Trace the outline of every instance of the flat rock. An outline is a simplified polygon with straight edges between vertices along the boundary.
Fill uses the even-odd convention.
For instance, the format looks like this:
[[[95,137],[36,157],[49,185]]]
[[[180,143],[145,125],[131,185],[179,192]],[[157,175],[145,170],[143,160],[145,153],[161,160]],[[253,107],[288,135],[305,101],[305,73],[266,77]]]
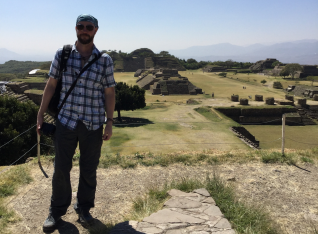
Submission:
[[[193,208],[198,208],[202,206],[201,202],[190,200],[184,197],[173,197],[173,198],[164,203],[164,206],[171,208],[182,208],[186,209]]]
[[[155,227],[150,227],[146,228],[142,228],[142,232],[147,233],[155,234],[159,234],[163,233],[163,230],[159,228]]]
[[[212,233],[214,234],[236,234],[234,230],[221,230],[223,231],[218,231]]]
[[[201,189],[197,189],[192,192],[197,193],[204,196],[209,197],[210,197],[210,195],[208,191],[204,188],[199,188]]]
[[[172,211],[169,209],[164,209],[152,214],[148,217],[144,218],[143,221],[146,222],[157,224],[168,223],[182,223],[197,224],[205,222],[205,220],[204,220],[190,216],[191,215],[186,215],[173,211]]]
[[[213,198],[212,197],[209,197],[205,198],[202,202],[202,203],[206,203],[215,205],[216,204]]]
[[[187,197],[196,196],[198,195],[194,193],[186,193],[182,191],[176,189],[172,189],[167,192],[170,196],[183,196]]]
[[[223,215],[219,208],[220,207],[214,206],[216,205],[211,205],[210,207],[205,210],[204,209],[204,213],[210,216],[219,216],[223,217]]]
[[[223,218],[215,225],[216,228],[229,229],[231,228],[231,225],[227,219]]]
[[[187,233],[185,229],[176,229],[174,230],[169,230],[165,233],[168,234],[186,234]]]

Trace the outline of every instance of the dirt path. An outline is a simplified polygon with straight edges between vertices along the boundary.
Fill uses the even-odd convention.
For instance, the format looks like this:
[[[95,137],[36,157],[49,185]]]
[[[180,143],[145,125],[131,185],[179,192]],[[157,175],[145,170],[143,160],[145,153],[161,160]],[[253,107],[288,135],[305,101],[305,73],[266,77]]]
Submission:
[[[318,168],[311,165],[303,165],[306,169],[311,171],[310,173],[292,166],[280,165],[269,165],[254,163],[250,164],[222,165],[217,167],[209,166],[200,166],[192,167],[181,165],[175,165],[167,167],[139,167],[135,169],[128,169],[114,168],[98,170],[98,188],[96,194],[96,206],[92,211],[92,215],[103,223],[112,222],[121,222],[122,218],[129,210],[135,197],[144,194],[150,186],[163,184],[167,181],[176,180],[185,177],[204,179],[207,174],[219,173],[223,179],[231,179],[230,183],[236,186],[238,197],[247,202],[255,202],[264,206],[287,233],[306,233],[306,229],[309,229],[309,218],[318,226]],[[14,197],[9,206],[15,210],[21,217],[21,221],[10,227],[11,233],[42,233],[41,226],[48,213],[51,189],[52,164],[47,171],[50,177],[49,179],[45,179],[37,167],[33,166],[34,180],[31,184],[20,189],[18,196]],[[85,229],[76,222],[77,217],[72,207],[70,207],[59,230],[53,233],[87,233]],[[79,168],[75,166],[71,173],[73,192],[76,192]],[[75,201],[75,197],[73,196],[72,205]]]

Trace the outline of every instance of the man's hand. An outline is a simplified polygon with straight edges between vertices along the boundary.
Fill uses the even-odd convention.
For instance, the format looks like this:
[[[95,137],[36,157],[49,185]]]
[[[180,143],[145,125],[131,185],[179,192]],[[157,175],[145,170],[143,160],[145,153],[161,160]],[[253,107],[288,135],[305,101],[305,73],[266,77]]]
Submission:
[[[106,124],[106,125],[102,139],[105,141],[109,140],[111,138],[112,134],[112,123],[110,123]]]
[[[36,130],[39,135],[42,135],[40,133],[40,129],[44,121],[44,116],[42,114],[38,113],[37,120],[37,125]]]

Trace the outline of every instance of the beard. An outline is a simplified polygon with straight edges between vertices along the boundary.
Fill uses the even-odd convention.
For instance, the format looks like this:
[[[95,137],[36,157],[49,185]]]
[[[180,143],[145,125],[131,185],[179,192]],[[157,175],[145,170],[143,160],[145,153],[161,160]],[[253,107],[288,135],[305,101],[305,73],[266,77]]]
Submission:
[[[94,38],[94,34],[93,36],[91,36],[87,34],[80,34],[82,35],[77,35],[78,41],[82,44],[88,44],[92,42]]]

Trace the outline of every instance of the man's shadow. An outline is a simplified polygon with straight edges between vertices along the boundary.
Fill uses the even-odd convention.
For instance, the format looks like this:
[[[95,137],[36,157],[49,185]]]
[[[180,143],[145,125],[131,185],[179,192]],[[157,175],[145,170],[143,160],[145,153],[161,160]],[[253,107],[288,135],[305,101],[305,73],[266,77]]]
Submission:
[[[58,233],[63,234],[79,234],[79,231],[77,227],[73,224],[69,222],[62,220],[61,220],[58,226]]]
[[[113,227],[109,232],[109,234],[146,234],[146,233],[135,230],[129,223],[130,222],[127,221],[119,223],[114,226]]]

